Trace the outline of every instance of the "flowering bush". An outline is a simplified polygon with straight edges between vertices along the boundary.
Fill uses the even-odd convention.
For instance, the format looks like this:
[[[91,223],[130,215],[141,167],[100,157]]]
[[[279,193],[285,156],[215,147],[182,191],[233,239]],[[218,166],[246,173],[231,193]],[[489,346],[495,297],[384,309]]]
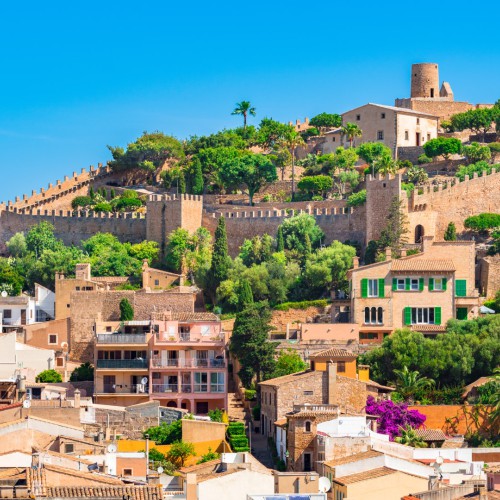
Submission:
[[[367,397],[366,413],[378,417],[377,422],[377,428],[378,432],[389,435],[391,440],[400,435],[402,430],[409,426],[412,428],[419,428],[425,421],[427,417],[416,410],[408,410],[408,405],[404,403],[395,403],[389,400],[377,401],[371,396]]]

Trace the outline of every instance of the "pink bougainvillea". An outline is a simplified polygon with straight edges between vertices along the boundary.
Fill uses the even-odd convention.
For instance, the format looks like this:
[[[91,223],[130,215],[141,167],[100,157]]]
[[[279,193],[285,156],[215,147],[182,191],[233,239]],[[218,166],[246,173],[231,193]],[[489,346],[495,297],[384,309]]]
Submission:
[[[404,403],[395,403],[389,400],[377,401],[371,396],[367,397],[366,413],[369,415],[377,416],[377,432],[389,435],[391,440],[400,435],[401,429],[408,425],[413,428],[418,428],[426,421],[426,416],[415,410],[408,410],[408,405]]]

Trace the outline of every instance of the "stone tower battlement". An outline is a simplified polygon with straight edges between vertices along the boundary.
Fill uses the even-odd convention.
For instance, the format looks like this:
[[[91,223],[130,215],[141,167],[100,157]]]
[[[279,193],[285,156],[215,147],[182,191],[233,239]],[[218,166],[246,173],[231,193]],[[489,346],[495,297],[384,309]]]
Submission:
[[[437,63],[419,63],[412,65],[411,74],[411,98],[434,98],[439,96],[439,71]]]

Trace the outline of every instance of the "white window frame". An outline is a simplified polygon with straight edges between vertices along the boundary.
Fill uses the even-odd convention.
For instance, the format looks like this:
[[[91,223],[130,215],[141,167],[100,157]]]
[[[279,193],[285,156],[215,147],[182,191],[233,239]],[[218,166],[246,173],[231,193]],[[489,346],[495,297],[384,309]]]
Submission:
[[[225,392],[225,380],[224,373],[222,372],[211,372],[210,375],[210,392],[217,393],[221,393]],[[215,382],[214,383],[213,378],[216,378]]]
[[[48,336],[48,345],[58,345],[58,334],[53,333],[49,333]],[[50,342],[51,336],[55,336],[56,340],[55,342]]]
[[[377,279],[368,279],[367,286],[367,297],[378,297],[379,295],[379,280]]]
[[[411,324],[435,324],[435,307],[411,307]]]
[[[419,278],[410,278],[410,291],[419,291]]]
[[[397,278],[397,290],[400,291],[405,291],[406,289],[406,282],[405,278]]]
[[[195,372],[194,375],[194,392],[197,393],[204,393],[208,392],[208,372]]]
[[[434,279],[433,291],[443,291],[443,278],[441,277],[436,277],[432,278]]]

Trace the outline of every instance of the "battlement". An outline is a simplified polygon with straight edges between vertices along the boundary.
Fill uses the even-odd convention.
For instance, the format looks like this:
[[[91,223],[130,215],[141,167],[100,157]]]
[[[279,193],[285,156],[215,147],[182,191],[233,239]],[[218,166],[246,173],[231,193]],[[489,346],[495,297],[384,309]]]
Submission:
[[[195,201],[202,202],[203,200],[203,195],[183,194],[177,194],[172,195],[164,194],[153,194],[148,196],[148,201],[151,202],[178,201]]]
[[[368,174],[365,176],[365,180],[368,185],[369,182],[380,181],[400,181],[402,177],[399,173],[394,175],[392,174],[384,174],[378,173],[374,175],[376,176],[372,176],[372,174]]]
[[[20,215],[39,216],[74,218],[115,219],[145,219],[146,215],[144,213],[132,212],[119,212],[115,213],[109,212],[80,211],[58,210],[47,210],[24,208],[20,208],[13,206],[7,206],[4,211]]]
[[[31,195],[23,194],[22,197],[16,196],[14,201],[0,202],[0,212],[10,207],[31,209],[47,205],[58,199],[72,194],[77,192],[82,188],[99,178],[105,177],[111,175],[112,171],[108,165],[104,166],[100,163],[96,169],[92,164],[87,172],[87,168],[82,168],[80,174],[73,172],[72,177],[64,176],[62,181],[58,179],[55,184],[49,183],[47,188],[40,188],[40,191],[32,190]]]
[[[269,219],[281,219],[306,213],[315,217],[332,216],[347,216],[355,212],[354,211],[353,207],[333,207],[329,208],[301,209],[297,210],[292,209],[272,210],[244,211],[228,212],[222,212],[218,211],[213,213],[207,214],[209,217],[217,219],[223,216],[227,219],[260,219],[264,218]]]

